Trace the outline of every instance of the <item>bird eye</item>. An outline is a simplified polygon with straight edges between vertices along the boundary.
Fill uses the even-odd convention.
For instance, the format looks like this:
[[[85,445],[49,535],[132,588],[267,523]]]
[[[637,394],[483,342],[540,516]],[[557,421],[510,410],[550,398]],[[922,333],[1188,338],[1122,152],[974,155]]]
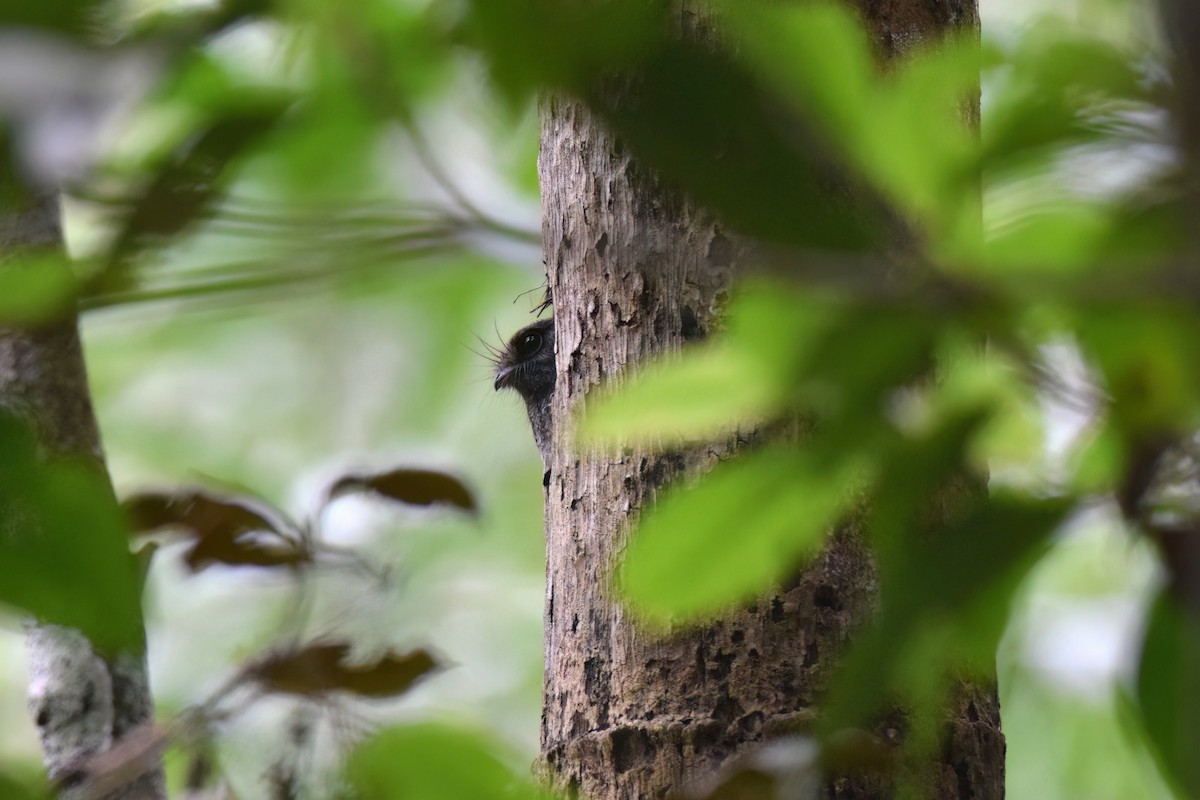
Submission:
[[[541,348],[543,341],[543,337],[540,332],[532,331],[525,334],[518,343],[517,350],[518,357],[527,358],[535,354]]]

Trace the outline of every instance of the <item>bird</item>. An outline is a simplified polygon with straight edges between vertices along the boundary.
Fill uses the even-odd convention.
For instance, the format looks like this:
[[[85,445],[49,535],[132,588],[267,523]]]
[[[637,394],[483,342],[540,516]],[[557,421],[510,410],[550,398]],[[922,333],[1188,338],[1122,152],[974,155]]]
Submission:
[[[533,323],[517,331],[497,353],[493,363],[495,370],[494,390],[513,389],[524,399],[536,446],[542,457],[543,465],[548,468],[550,463],[552,425],[551,406],[556,380],[555,347],[555,333],[553,319],[545,319]],[[548,476],[548,471],[544,476],[544,483]]]

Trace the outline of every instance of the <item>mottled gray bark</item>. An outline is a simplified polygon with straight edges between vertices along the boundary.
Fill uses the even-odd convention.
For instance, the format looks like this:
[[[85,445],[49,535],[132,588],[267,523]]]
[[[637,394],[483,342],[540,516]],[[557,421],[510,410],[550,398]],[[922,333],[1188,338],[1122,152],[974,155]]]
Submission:
[[[71,785],[71,778],[89,756],[104,752],[135,727],[152,719],[153,710],[143,652],[101,658],[81,632],[31,621],[27,635],[30,669],[29,705],[41,738],[50,778],[66,781],[62,797],[74,797],[83,787]],[[75,315],[20,329],[0,327],[0,404],[31,424],[48,459],[62,457],[85,458],[104,471],[102,449],[91,404]],[[57,197],[48,196],[28,211],[0,214],[0,260],[28,247],[62,247]],[[120,791],[107,796],[124,800],[157,800],[166,796],[161,769],[155,769]],[[5,520],[4,535],[37,535],[21,529],[22,521]]]
[[[818,712],[819,694],[845,641],[872,607],[875,574],[854,524],[834,533],[823,555],[793,581],[712,626],[659,639],[640,632],[613,599],[608,580],[641,506],[655,501],[659,489],[679,476],[704,470],[739,446],[737,436],[718,446],[674,452],[576,455],[568,438],[570,421],[594,386],[616,380],[630,363],[674,352],[714,328],[743,256],[740,241],[694,204],[668,191],[615,142],[602,123],[579,102],[558,97],[543,103],[539,174],[542,188],[544,249],[555,314],[557,381],[553,404],[554,440],[546,502],[547,562],[545,665],[542,747],[543,765],[559,788],[604,800],[666,797],[707,778],[734,755],[778,733],[805,729]],[[942,760],[929,795],[941,798],[1002,798],[1004,747],[994,686],[963,686],[955,697]],[[952,25],[977,26],[974,5],[900,1],[862,4],[872,35],[884,57]],[[872,777],[829,777],[824,796],[857,800],[891,796],[891,784]],[[885,742],[895,736],[884,723],[879,732]]]

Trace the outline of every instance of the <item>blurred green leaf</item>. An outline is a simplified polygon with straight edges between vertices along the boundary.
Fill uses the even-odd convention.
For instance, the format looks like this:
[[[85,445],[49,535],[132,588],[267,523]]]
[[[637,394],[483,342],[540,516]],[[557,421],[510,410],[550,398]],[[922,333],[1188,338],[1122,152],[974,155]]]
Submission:
[[[753,370],[776,380],[794,381],[799,365],[813,356],[814,350],[821,345],[823,336],[847,310],[846,298],[788,281],[752,279],[741,285],[730,302],[728,310],[728,339],[737,359],[745,359],[755,363]]]
[[[876,85],[874,116],[864,121],[868,136],[854,156],[887,191],[890,198],[924,228],[934,246],[953,234],[962,235],[961,226],[978,236],[979,186],[977,133],[974,128],[980,64],[979,44],[973,31],[938,43],[935,47],[919,49]]]
[[[978,502],[982,487],[979,481],[970,482],[967,455],[971,441],[990,417],[990,407],[981,403],[951,410],[934,417],[931,426],[915,435],[892,436],[882,444],[880,477],[874,493],[867,529],[882,555],[880,569],[883,574],[910,563],[909,551],[914,541],[921,538],[919,531],[933,531],[947,523],[955,504],[960,508],[971,508]]]
[[[389,0],[363,0],[352,5],[320,3],[311,4],[315,24],[322,26],[326,48],[319,48],[318,94],[326,95],[340,88],[343,95],[367,102],[385,117],[398,116],[409,119],[422,101],[437,100],[437,90],[444,89],[453,63],[447,50],[452,42],[443,22],[445,15],[436,5],[399,4]]]
[[[1101,40],[1082,37],[1079,33],[1048,21],[1032,28],[1018,39],[1015,48],[1001,57],[994,87],[982,128],[985,168],[992,171],[1009,168],[1042,150],[1097,138],[1104,131],[1090,123],[1088,113],[1117,98],[1131,100],[1143,98],[1141,69],[1134,57]]]
[[[1126,459],[1126,444],[1114,425],[1107,423],[1102,425],[1088,437],[1071,457],[1069,465],[1073,491],[1081,496],[1096,495],[1111,491],[1118,484]]]
[[[769,95],[753,73],[725,56],[697,45],[668,40],[637,64],[636,92],[615,92],[601,81],[589,87],[583,97],[609,121],[619,138],[636,151],[668,181],[723,218],[738,231],[773,241],[836,250],[869,251],[881,246],[895,221],[878,191],[841,162],[827,135],[809,118],[790,113]]]
[[[0,522],[4,529],[0,538],[0,601],[16,606],[45,621],[79,629],[99,648],[108,651],[141,649],[143,634],[137,568],[128,548],[123,522],[103,471],[94,465],[65,461],[46,462],[39,454],[28,430],[9,416],[0,413]]]
[[[73,308],[77,288],[75,276],[69,266],[65,255],[59,251],[53,252],[25,251],[9,257],[0,264],[0,325],[27,325],[47,320]]]
[[[1168,259],[1183,259],[1189,239],[1190,212],[1178,196],[1164,192],[1160,196],[1150,199],[1134,198],[1114,208],[1106,232],[1106,238],[1098,249],[1097,260],[1102,263],[1107,260],[1139,266],[1158,263]],[[1148,191],[1156,191],[1152,185]]]
[[[107,0],[6,0],[3,10],[3,24],[7,27],[41,27],[87,39],[90,34],[94,34],[106,15]]]
[[[777,93],[797,110],[811,114],[847,152],[858,152],[869,134],[868,127],[874,119],[874,66],[866,36],[859,21],[848,8],[830,3],[807,3],[802,5],[730,4],[727,11],[744,47],[742,54]]]
[[[729,346],[708,346],[686,352],[680,361],[654,365],[641,371],[618,389],[598,392],[589,398],[586,413],[580,422],[579,432],[581,444],[614,444],[626,442],[653,442],[664,445],[689,441],[699,441],[729,432],[739,426],[751,426],[779,408],[782,397],[779,377],[768,374],[759,361],[743,357],[742,352]]]
[[[250,24],[272,11],[275,4],[274,0],[215,0],[215,2],[199,4],[159,3],[141,4],[148,7],[140,9],[138,15],[127,15],[119,21],[130,30],[126,39],[133,40],[153,39],[173,43],[181,48],[220,34],[241,24]]]
[[[1093,269],[1097,256],[1105,256],[1103,246],[1109,235],[1113,216],[1109,210],[1096,203],[1062,202],[1049,206],[1033,205],[1025,209],[1022,216],[991,231],[983,251],[984,261],[999,281],[1007,281],[1015,290],[1032,280],[1033,291],[1039,286],[1046,286],[1055,272],[1069,272],[1075,275]]]
[[[43,786],[35,785],[30,782],[20,781],[7,775],[0,774],[0,796],[8,800],[49,800],[50,794]]]
[[[761,79],[778,93],[794,112],[821,129],[832,147],[912,219],[943,235],[963,227],[977,235],[978,206],[963,200],[976,192],[977,146],[968,120],[979,74],[978,43],[971,37],[941,43],[938,47],[919,51],[885,75],[879,75],[859,19],[847,8],[826,2],[797,5],[751,4],[730,9],[730,17],[741,39],[740,53],[752,63]]]
[[[848,309],[828,326],[808,349],[798,372],[796,385],[803,399],[862,437],[868,430],[867,424],[882,417],[891,392],[927,376],[933,365],[933,352],[940,326],[948,322],[913,307],[867,303]]]
[[[935,529],[928,520],[904,531],[904,542],[893,544],[881,558],[881,613],[858,637],[842,660],[831,689],[822,726],[826,734],[863,725],[887,703],[930,697],[931,687],[960,677],[963,671],[990,673],[997,643],[1004,629],[1012,593],[1070,507],[1064,500],[1036,500],[1005,492],[988,498],[978,494],[960,497],[961,507],[949,524]],[[935,710],[925,702],[915,710],[925,715]],[[920,494],[917,502],[936,502],[932,495]],[[873,520],[884,516],[876,510]]]
[[[1142,720],[1164,772],[1174,780],[1182,796],[1200,796],[1200,762],[1195,755],[1200,752],[1200,727],[1196,723],[1195,710],[1200,707],[1200,626],[1177,606],[1165,591],[1151,610],[1138,673],[1137,694]]]
[[[123,277],[119,270],[147,240],[182,233],[209,209],[226,186],[228,179],[223,173],[232,161],[241,156],[274,129],[286,109],[286,103],[277,98],[272,102],[260,97],[261,103],[248,102],[246,106],[207,121],[194,138],[183,143],[177,151],[157,172],[149,185],[131,204],[108,256],[110,264],[103,280],[109,286]]]
[[[362,800],[391,800],[396,797],[411,800],[529,800],[548,797],[535,788],[525,774],[517,774],[505,766],[495,755],[493,746],[479,735],[444,725],[429,723],[387,729],[376,734],[351,754],[346,775]]]
[[[1200,420],[1200,373],[1195,366],[1200,363],[1200,322],[1190,305],[1181,305],[1165,300],[1159,303],[1106,305],[1081,311],[1076,319],[1080,345],[1099,368],[1105,388],[1112,398],[1111,411],[1114,421],[1125,434],[1135,439],[1145,435],[1157,436],[1166,431],[1179,431],[1194,428]]]
[[[937,355],[939,381],[930,389],[929,414],[932,419],[948,420],[963,412],[978,409],[991,409],[986,419],[968,446],[966,464],[985,471],[998,465],[1014,464],[1025,470],[1038,462],[1043,450],[1046,424],[1042,414],[1036,386],[1026,366],[999,348],[987,349],[977,340],[960,341],[951,336],[945,338]]]
[[[863,486],[865,470],[857,458],[848,453],[835,463],[827,463],[811,450],[798,452],[786,447],[774,447],[720,464],[691,487],[677,487],[648,511],[632,535],[618,579],[628,601],[648,618],[665,623],[680,617],[693,617],[719,612],[742,600],[752,598],[800,566],[805,559],[817,553],[839,517],[853,507]]]
[[[599,75],[612,74],[651,47],[666,34],[669,4],[656,0],[583,0],[567,3],[550,0],[471,0],[469,14],[464,23],[465,33],[487,58],[500,89],[510,100],[522,102],[531,93],[543,88],[581,87],[587,85]]]

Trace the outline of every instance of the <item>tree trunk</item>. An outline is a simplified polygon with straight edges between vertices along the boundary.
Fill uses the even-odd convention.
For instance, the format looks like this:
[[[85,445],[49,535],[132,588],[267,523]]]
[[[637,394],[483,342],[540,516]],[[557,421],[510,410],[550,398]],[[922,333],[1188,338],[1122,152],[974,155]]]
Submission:
[[[73,797],[72,779],[88,757],[105,751],[134,728],[152,719],[153,709],[143,652],[121,654],[108,659],[100,657],[80,632],[58,626],[31,622],[26,630],[30,664],[29,706],[42,742],[47,770],[52,779],[64,781],[63,798]],[[0,405],[31,425],[49,458],[66,456],[91,460],[103,471],[103,456],[89,393],[75,315],[22,329],[0,327]],[[57,196],[49,195],[28,211],[0,214],[0,258],[19,249],[32,247],[55,248],[62,247]],[[108,798],[124,800],[159,800],[166,797],[161,769],[154,769]],[[30,531],[5,531],[6,535],[30,535]]]
[[[639,632],[612,597],[608,580],[637,511],[677,476],[704,470],[739,444],[669,453],[629,452],[618,457],[574,454],[567,429],[590,389],[646,357],[668,354],[713,329],[737,270],[742,247],[712,216],[670,192],[621,148],[593,114],[578,101],[554,97],[543,104],[539,175],[542,189],[544,250],[555,316],[557,379],[553,408],[554,441],[546,499],[547,577],[542,758],[558,787],[602,800],[666,797],[710,776],[733,755],[780,732],[802,730],[815,717],[819,696],[843,643],[872,607],[875,576],[855,526],[836,531],[821,557],[789,585],[710,627],[656,639]],[[942,798],[1002,798],[1004,747],[994,686],[966,687],[956,697],[934,792]],[[880,53],[886,58],[951,26],[978,26],[973,2],[933,3],[906,0],[885,4],[864,2],[861,10]],[[886,780],[826,777],[825,797],[849,798],[890,797],[893,788]]]

